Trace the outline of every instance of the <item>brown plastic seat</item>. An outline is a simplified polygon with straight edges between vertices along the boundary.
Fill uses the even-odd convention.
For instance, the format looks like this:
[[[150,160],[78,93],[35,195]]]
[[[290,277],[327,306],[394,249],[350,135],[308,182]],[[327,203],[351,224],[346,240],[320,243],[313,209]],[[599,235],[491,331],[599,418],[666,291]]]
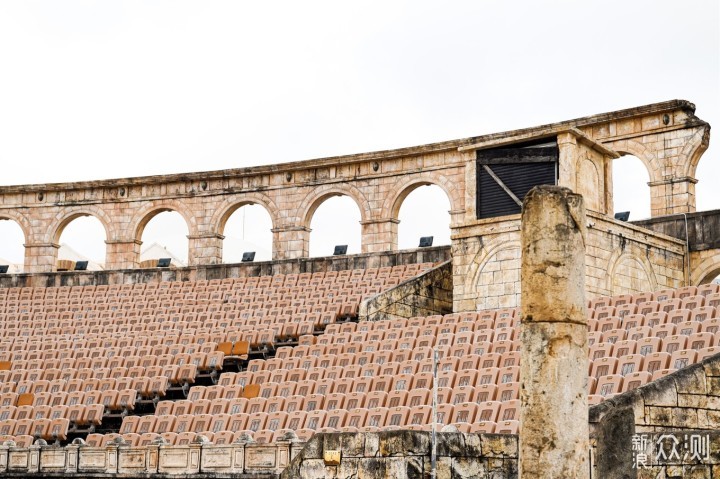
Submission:
[[[156,407],[155,411],[155,415],[159,416],[168,415],[172,415],[174,410],[175,402],[173,401],[165,400],[163,401],[159,401]]]
[[[492,384],[496,384],[499,372],[499,368],[493,367],[491,368],[483,368],[478,370],[478,378],[475,385]]]
[[[676,369],[663,369],[655,371],[652,374],[651,381],[664,377],[676,371],[674,370]]]
[[[645,337],[637,340],[637,353],[646,356],[653,353],[660,352],[662,345],[662,340],[657,337]]]
[[[645,356],[638,354],[633,354],[620,357],[618,361],[617,370],[616,368],[617,373],[623,376],[626,376],[635,372],[643,371]]]
[[[659,370],[663,370],[668,368],[670,364],[671,355],[666,352],[653,352],[653,353],[645,355],[644,366],[643,365],[644,370],[652,374]]]
[[[663,351],[667,352],[671,354],[676,351],[686,349],[687,345],[687,336],[681,335],[675,335],[664,338],[662,344],[663,348]]]
[[[691,349],[682,349],[674,351],[671,355],[670,366],[673,369],[681,369],[686,367],[696,362],[697,352]]]
[[[593,360],[599,359],[605,357],[609,357],[613,355],[614,345],[613,343],[607,343],[599,342],[601,343],[596,343],[589,347],[589,358]]]
[[[520,383],[517,381],[513,381],[500,384],[497,389],[496,395],[496,399],[500,401],[507,401],[517,399],[519,399]]]
[[[629,391],[641,386],[645,384],[651,380],[651,373],[644,371],[637,371],[624,376],[624,380],[622,386],[622,392]]]
[[[704,307],[695,308],[691,310],[691,321],[702,322],[717,317],[717,311],[714,307],[710,306],[702,306]]]
[[[134,431],[131,431],[142,435],[143,434],[152,432],[156,431],[155,427],[158,417],[158,416],[148,415],[140,418],[140,419],[137,423]],[[125,418],[130,417],[129,415]]]
[[[708,357],[713,356],[720,353],[720,347],[716,346],[712,346],[710,347],[702,348],[697,351],[697,356],[696,360],[699,362]]]
[[[228,405],[228,414],[232,415],[239,414],[246,412],[249,401],[247,398],[234,398],[236,399],[231,399]]]
[[[594,377],[599,378],[602,376],[614,374],[616,373],[618,359],[613,357],[602,357],[592,361],[591,371],[590,375]]]
[[[158,415],[154,423],[152,432],[155,432],[159,434],[165,434],[163,433],[173,432],[175,427],[176,416],[170,415]]]
[[[664,311],[654,312],[645,314],[645,325],[650,327],[654,329],[656,327],[662,325],[666,323],[668,314]]]
[[[687,321],[681,322],[676,324],[676,334],[681,335],[688,336],[692,336],[693,334],[701,332],[702,323],[693,321]]]
[[[123,418],[123,420],[119,432],[121,434],[134,433],[136,432],[141,419],[141,416],[127,416]]]
[[[343,409],[346,395],[341,393],[330,393],[325,396],[325,410],[329,412],[336,409]]]
[[[613,355],[619,358],[636,353],[637,349],[637,342],[634,340],[627,339],[629,340],[624,340],[618,341],[614,344],[613,351]]]

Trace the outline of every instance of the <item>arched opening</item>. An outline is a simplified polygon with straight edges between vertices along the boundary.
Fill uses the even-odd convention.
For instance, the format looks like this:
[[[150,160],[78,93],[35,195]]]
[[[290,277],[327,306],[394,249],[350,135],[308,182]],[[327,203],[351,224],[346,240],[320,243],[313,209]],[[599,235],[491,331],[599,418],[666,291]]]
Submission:
[[[8,265],[8,273],[19,273],[23,271],[25,250],[24,249],[25,238],[21,227],[13,220],[5,218],[0,218],[0,238],[3,238],[0,242],[0,265]]]
[[[715,283],[720,284],[720,265],[718,265],[718,267],[711,271],[705,276],[703,280],[700,281],[700,284],[704,284]]]
[[[333,255],[335,245],[347,245],[347,254],[357,254],[361,252],[361,214],[359,208],[353,199],[344,195],[325,198],[314,211],[310,223],[311,228],[309,250],[310,257],[325,256]]]
[[[418,248],[420,237],[433,236],[433,246],[446,245],[450,244],[450,202],[445,192],[437,185],[428,184],[414,187],[401,202],[397,219],[400,221],[398,225],[398,249]]]
[[[90,215],[83,215],[71,219],[58,231],[56,241],[60,246],[58,253],[58,269],[71,269],[72,264],[66,262],[63,267],[63,262],[68,261],[74,263],[81,261],[87,261],[87,270],[95,271],[104,269],[106,253],[106,231],[99,219]]]
[[[272,220],[268,212],[263,206],[256,204],[245,204],[236,209],[230,214],[222,227],[221,232],[224,236],[223,245],[223,263],[241,263],[243,252],[255,252],[254,261],[268,261],[272,259]]]
[[[644,219],[651,217],[651,200],[648,170],[641,160],[632,155],[626,155],[613,161],[612,167],[613,183],[613,195],[614,213],[630,211],[630,220]]]
[[[170,210],[159,210],[146,217],[139,232],[139,236],[142,243],[140,261],[142,267],[154,266],[150,264],[160,258],[171,258],[171,265],[180,267],[188,265],[188,258],[189,242],[187,237],[189,233],[187,223],[180,213]]]

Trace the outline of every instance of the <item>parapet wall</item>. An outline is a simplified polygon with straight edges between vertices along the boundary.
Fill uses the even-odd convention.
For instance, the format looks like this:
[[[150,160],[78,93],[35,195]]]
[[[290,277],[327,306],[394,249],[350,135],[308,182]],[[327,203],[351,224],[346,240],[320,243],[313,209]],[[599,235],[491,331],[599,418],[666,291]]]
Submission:
[[[388,290],[384,291],[361,303],[359,310],[359,317],[361,321],[366,320],[375,321],[422,316],[451,314],[453,304],[452,297],[452,265],[450,260],[417,277],[407,280]]]
[[[148,283],[166,281],[191,281],[284,274],[374,268],[419,263],[434,263],[445,262],[450,259],[450,246],[439,246],[427,248],[381,253],[323,257],[248,263],[209,265],[179,268],[160,268],[102,271],[77,271],[6,275],[0,275],[0,287],[46,287]]]

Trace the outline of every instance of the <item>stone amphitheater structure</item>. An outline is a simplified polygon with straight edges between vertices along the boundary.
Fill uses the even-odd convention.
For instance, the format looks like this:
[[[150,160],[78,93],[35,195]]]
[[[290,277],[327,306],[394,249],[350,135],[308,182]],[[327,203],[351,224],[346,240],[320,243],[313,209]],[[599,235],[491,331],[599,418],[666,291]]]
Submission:
[[[568,261],[581,260],[579,323],[588,336],[578,347],[590,360],[581,390],[563,390],[562,380],[550,386],[562,402],[575,395],[590,406],[588,417],[570,418],[588,426],[582,461],[574,477],[715,477],[720,469],[720,388],[720,287],[709,283],[720,273],[720,213],[695,211],[696,168],[709,143],[710,125],[695,116],[693,103],[675,100],[531,128],[401,149],[240,169],[84,182],[0,187],[0,220],[16,221],[25,236],[24,272],[0,275],[0,477],[428,477],[518,477],[531,431],[520,418],[532,396],[527,374],[529,348],[530,296],[549,292],[522,290],[524,253],[520,202],[531,187],[549,183],[582,195],[583,214],[574,218],[583,246]],[[447,194],[451,207],[451,246],[398,250],[399,206],[416,187],[436,184]],[[309,259],[310,221],[326,198],[348,195],[361,210],[361,254]],[[272,220],[272,262],[222,264],[223,232],[230,214],[246,204],[262,205]],[[140,268],[142,230],[154,216],[166,210],[180,213],[189,227],[188,267]],[[652,219],[632,223],[613,218],[612,161],[627,153],[638,157],[649,170]],[[64,228],[80,215],[97,217],[106,231],[105,271],[58,271],[58,242]],[[542,365],[548,342],[531,356]]]

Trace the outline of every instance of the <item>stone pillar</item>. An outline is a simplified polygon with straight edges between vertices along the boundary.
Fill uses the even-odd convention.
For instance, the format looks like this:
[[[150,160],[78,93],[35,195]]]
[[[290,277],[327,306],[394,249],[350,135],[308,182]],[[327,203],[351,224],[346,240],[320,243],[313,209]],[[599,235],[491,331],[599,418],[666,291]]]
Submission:
[[[658,181],[652,181],[647,184],[650,186],[651,198],[651,217],[681,213],[688,213],[696,211],[695,192],[695,185],[698,181],[697,179],[688,177],[670,178]]]
[[[564,187],[543,186],[533,188],[524,199],[521,237],[522,257],[521,284],[521,406],[519,440],[520,450],[520,479],[561,478],[589,479],[589,439],[587,394],[588,370],[587,327],[584,285],[586,220],[583,198]]]
[[[288,226],[280,226],[271,230],[273,234],[273,246],[272,259],[277,260],[303,258],[309,256],[309,248],[310,228],[299,226],[290,225]]]
[[[361,237],[362,253],[374,253],[397,250],[398,246],[398,228],[399,220],[392,218],[388,219],[382,219],[361,221]]]
[[[142,241],[134,240],[106,240],[106,253],[105,270],[133,269],[139,267],[140,252]]]
[[[203,265],[210,265],[222,263],[222,249],[224,236],[216,233],[203,233],[205,234],[187,235],[189,241],[188,266]]]
[[[52,243],[25,243],[25,254],[24,273],[43,273],[55,271],[58,254],[58,250],[60,245]]]

